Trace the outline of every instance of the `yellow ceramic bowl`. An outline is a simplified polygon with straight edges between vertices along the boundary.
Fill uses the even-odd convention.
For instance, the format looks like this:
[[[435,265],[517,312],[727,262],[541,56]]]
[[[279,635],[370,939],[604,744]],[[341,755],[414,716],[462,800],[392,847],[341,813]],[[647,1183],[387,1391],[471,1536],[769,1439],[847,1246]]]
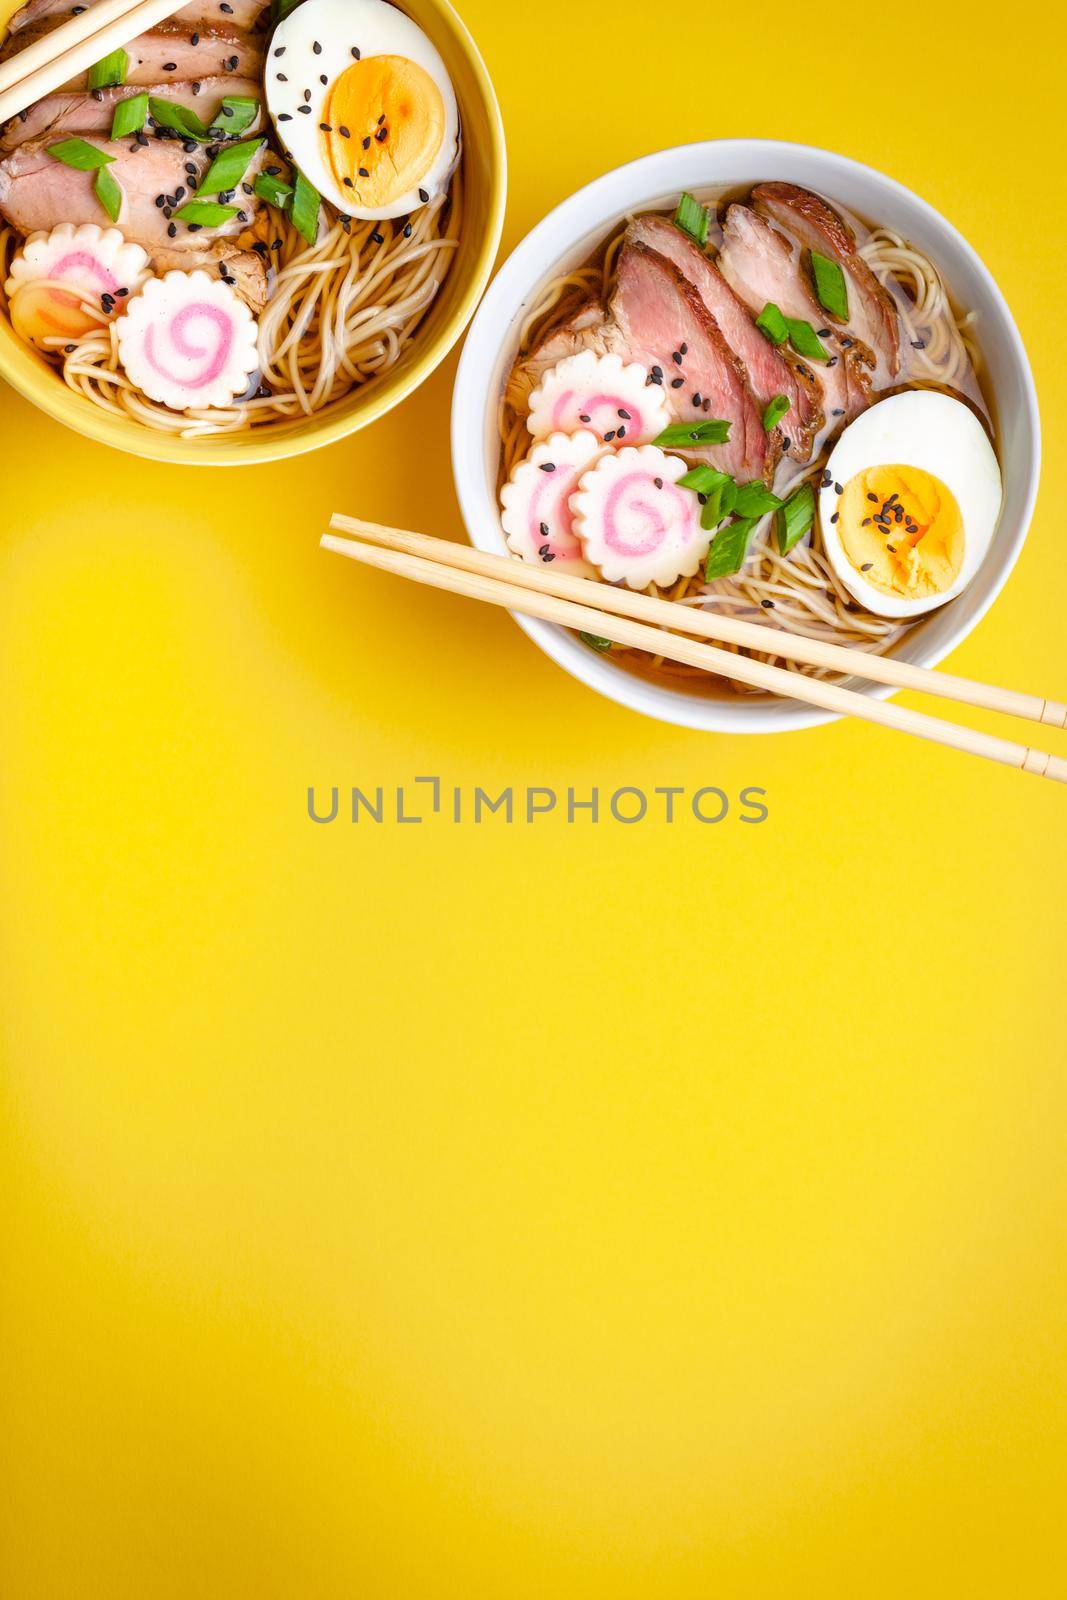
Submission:
[[[113,416],[68,389],[60,377],[15,335],[6,317],[0,317],[0,376],[41,409],[82,435],[147,458],[180,464],[241,465],[288,458],[335,441],[368,425],[396,406],[428,377],[463,333],[489,280],[500,239],[506,195],[506,154],[500,113],[492,83],[471,36],[448,0],[402,0],[402,8],[420,25],[441,53],[456,92],[464,131],[464,216],[461,240],[445,283],[406,355],[380,380],[372,380],[321,415],[275,424],[237,436],[183,440]],[[20,0],[0,0],[0,16],[5,24]]]

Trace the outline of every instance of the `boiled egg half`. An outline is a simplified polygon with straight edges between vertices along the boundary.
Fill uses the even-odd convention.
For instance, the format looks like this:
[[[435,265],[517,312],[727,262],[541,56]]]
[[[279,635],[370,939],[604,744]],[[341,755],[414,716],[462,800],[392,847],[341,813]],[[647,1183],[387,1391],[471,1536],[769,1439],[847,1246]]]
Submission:
[[[402,216],[433,200],[447,187],[458,154],[459,120],[456,98],[441,56],[424,33],[408,16],[384,0],[304,0],[276,28],[267,51],[266,98],[282,144],[310,183],[341,212],[364,221]]]
[[[849,594],[873,614],[893,618],[912,617],[934,609],[959,594],[973,578],[991,543],[1002,504],[1001,474],[994,450],[978,416],[963,402],[936,391],[911,391],[894,395],[872,406],[846,428],[831,455],[820,498],[820,519],[824,548],[834,571]]]

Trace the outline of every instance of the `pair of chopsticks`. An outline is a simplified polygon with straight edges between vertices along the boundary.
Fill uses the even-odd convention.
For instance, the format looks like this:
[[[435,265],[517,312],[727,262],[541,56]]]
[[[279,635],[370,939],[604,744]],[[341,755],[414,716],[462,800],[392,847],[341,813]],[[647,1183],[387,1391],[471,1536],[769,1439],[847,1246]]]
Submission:
[[[1066,759],[867,696],[851,689],[748,658],[700,641],[708,638],[903,689],[911,689],[1060,728],[1067,726],[1067,705],[832,644],[811,640],[777,629],[703,611],[442,540],[336,514],[321,546],[380,570],[708,671],[773,695],[784,696],[839,715],[852,716],[1051,779],[1067,783]]]
[[[86,73],[94,64],[179,10],[185,0],[101,0],[0,64],[0,125],[72,79]]]

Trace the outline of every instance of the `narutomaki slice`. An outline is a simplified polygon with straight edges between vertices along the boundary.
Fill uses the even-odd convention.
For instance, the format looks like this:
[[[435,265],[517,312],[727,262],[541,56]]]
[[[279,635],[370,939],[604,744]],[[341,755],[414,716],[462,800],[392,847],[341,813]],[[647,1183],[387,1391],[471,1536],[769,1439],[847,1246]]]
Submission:
[[[663,255],[637,239],[624,244],[620,257],[618,280],[611,310],[628,356],[648,367],[654,379],[661,381],[673,414],[679,421],[723,420],[731,424],[728,441],[691,452],[696,460],[707,461],[741,481],[764,477],[770,482],[781,448],[780,437],[768,435],[762,427],[762,412],[749,385],[744,365],[730,348],[693,284]]]
[[[643,242],[667,257],[695,286],[729,346],[744,364],[752,391],[763,408],[781,395],[790,403],[780,427],[783,446],[791,457],[802,463],[810,458],[813,440],[823,423],[821,392],[809,369],[772,345],[755,326],[753,314],[721,274],[711,257],[667,217],[650,214],[636,218],[630,225],[628,237]]]
[[[570,435],[557,433],[536,444],[528,457],[518,464],[501,492],[502,524],[510,550],[528,562],[545,564],[556,563],[556,570],[595,578],[595,569],[584,559],[580,543],[573,531],[570,499],[579,478],[605,447],[593,432],[583,430]]]
[[[678,480],[689,470],[686,462],[655,447],[645,446],[606,453],[583,476],[571,500],[575,528],[588,559],[595,564],[608,582],[623,582],[633,590],[645,590],[651,583],[663,588],[696,573],[708,550],[712,534],[701,527],[699,498],[691,490],[678,487]]]
[[[899,318],[893,301],[857,250],[855,233],[840,214],[818,195],[789,183],[769,182],[758,185],[752,192],[752,203],[806,248],[837,262],[845,274],[849,289],[847,326],[878,354],[891,379],[900,369]]]
[[[122,310],[124,300],[137,292],[148,277],[148,255],[139,245],[125,240],[120,230],[86,223],[77,228],[65,222],[48,233],[32,233],[12,259],[5,287],[13,326],[20,336],[41,348],[55,348],[57,339],[75,340]]]
[[[148,397],[177,411],[223,406],[245,391],[257,366],[256,323],[244,302],[222,281],[198,270],[191,273],[172,271],[161,279],[152,279],[115,324],[121,362],[130,380]]]
[[[572,433],[587,427],[606,444],[628,442],[635,444],[650,442],[667,427],[672,417],[660,386],[651,382],[648,369],[638,363],[625,364],[617,354],[599,355],[590,349],[562,361],[548,371],[531,397],[527,425],[534,438],[544,438],[555,432]]]

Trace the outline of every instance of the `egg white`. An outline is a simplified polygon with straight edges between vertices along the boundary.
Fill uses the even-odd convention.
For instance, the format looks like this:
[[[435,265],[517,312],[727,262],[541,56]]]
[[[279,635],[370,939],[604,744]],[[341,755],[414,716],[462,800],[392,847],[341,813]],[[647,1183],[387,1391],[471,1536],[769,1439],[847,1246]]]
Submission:
[[[386,220],[408,214],[426,203],[419,194],[419,188],[432,200],[447,187],[458,153],[459,123],[458,108],[448,72],[437,50],[416,23],[385,0],[303,0],[275,30],[268,48],[265,72],[267,103],[283,146],[321,195],[343,213],[361,220]],[[338,185],[322,154],[320,130],[326,99],[334,82],[354,63],[353,49],[358,49],[362,60],[389,53],[414,61],[433,79],[441,94],[445,111],[444,138],[430,170],[413,190],[407,191],[386,207],[365,209],[353,204],[353,194]]]
[[[846,427],[828,461],[831,484],[820,492],[821,537],[832,568],[850,595],[872,613],[889,618],[913,617],[939,607],[961,593],[975,575],[991,544],[1002,505],[1002,479],[996,456],[979,418],[963,402],[936,391],[907,391],[878,402]],[[907,599],[890,595],[869,583],[848,558],[832,518],[839,506],[833,483],[844,485],[865,469],[892,465],[913,466],[940,480],[954,495],[963,518],[964,555],[959,574],[950,589],[936,595]]]

